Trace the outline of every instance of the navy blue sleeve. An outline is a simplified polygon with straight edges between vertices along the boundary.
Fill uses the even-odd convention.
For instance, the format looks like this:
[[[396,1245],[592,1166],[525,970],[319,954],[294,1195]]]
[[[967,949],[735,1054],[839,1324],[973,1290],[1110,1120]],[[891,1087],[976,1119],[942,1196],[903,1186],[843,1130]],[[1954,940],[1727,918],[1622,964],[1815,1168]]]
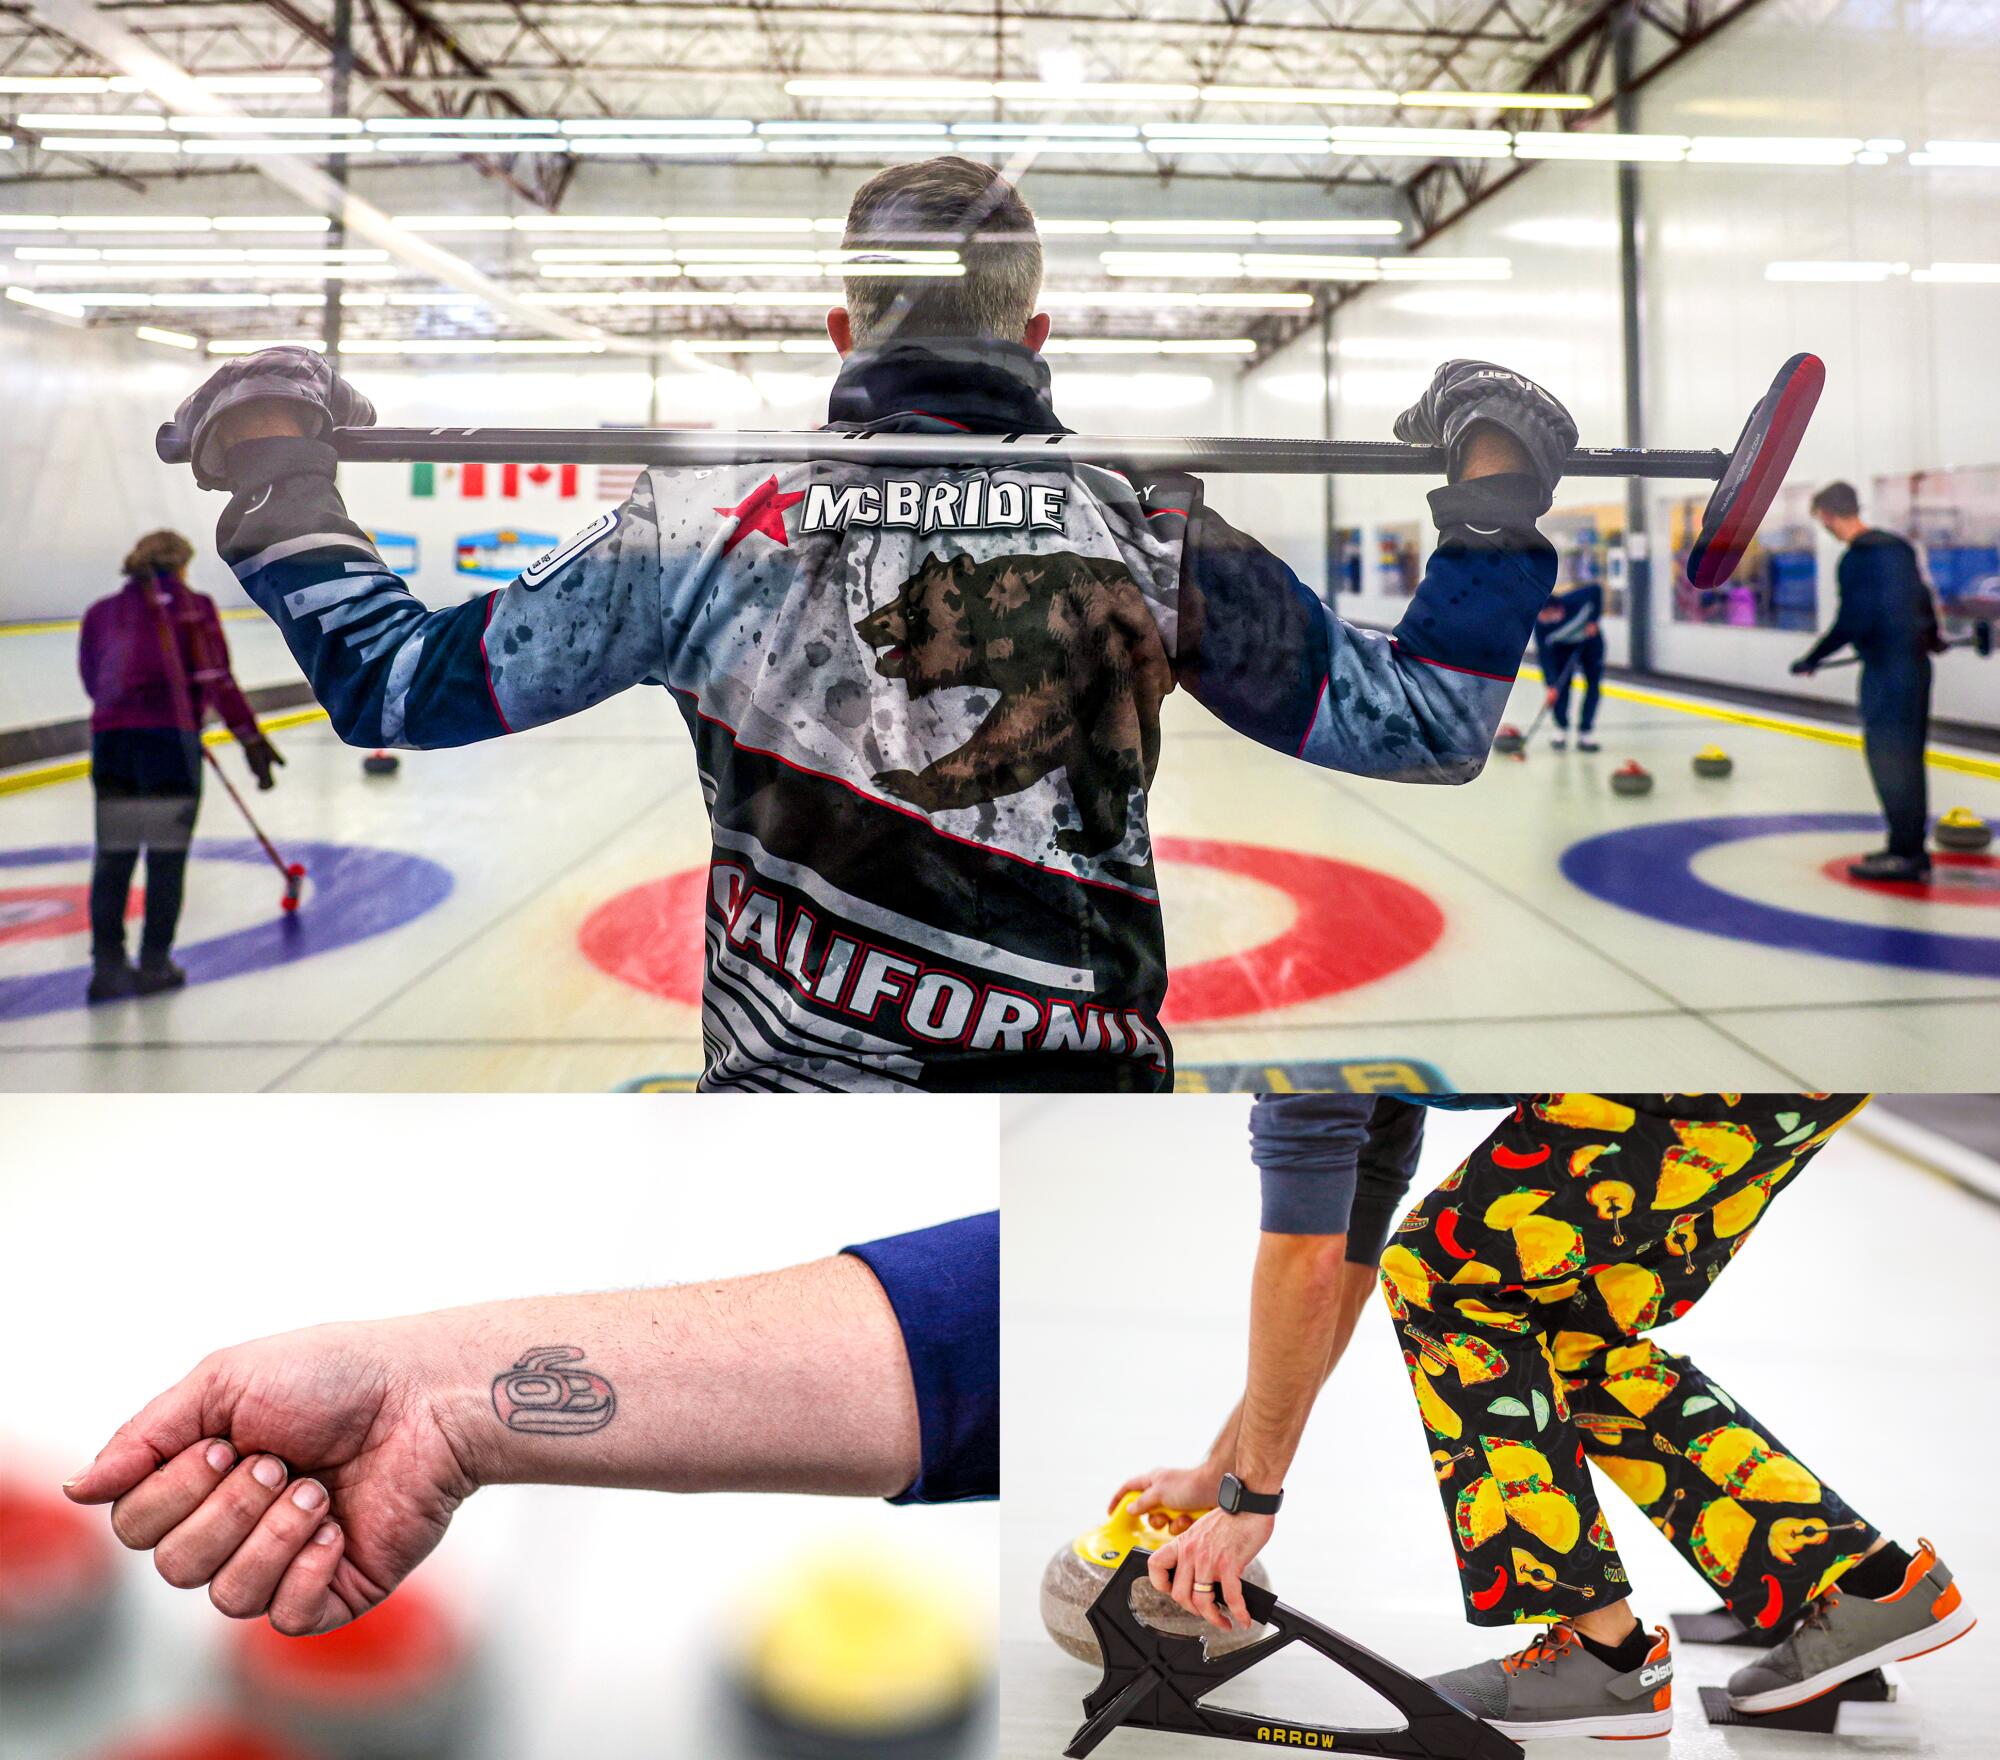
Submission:
[[[1369,1094],[1258,1094],[1251,1110],[1251,1150],[1261,1183],[1261,1230],[1266,1233],[1331,1235],[1347,1233],[1355,1190],[1357,1165],[1375,1102]]]
[[[1346,1260],[1361,1264],[1376,1264],[1414,1173],[1423,1135],[1423,1111],[1393,1099],[1362,1094],[1258,1095],[1251,1114],[1252,1157],[1259,1171],[1262,1194],[1261,1230],[1266,1233],[1347,1235]]]
[[[921,1466],[918,1476],[892,1503],[927,1504],[993,1498],[999,1495],[999,1218],[997,1210],[842,1250],[864,1261],[882,1285],[903,1332],[920,1416]]]
[[[1409,782],[1459,784],[1479,774],[1556,568],[1555,552],[1533,525],[1539,497],[1530,478],[1506,474],[1438,489],[1429,498],[1441,538],[1404,616],[1391,636],[1349,624],[1328,608],[1277,558],[1203,504],[1190,523],[1184,547],[1177,679],[1220,719],[1260,742],[1327,768]]]
[[[1866,563],[1858,557],[1855,546],[1850,545],[1840,560],[1837,572],[1839,603],[1835,622],[1812,646],[1804,657],[1806,664],[1816,665],[1850,644],[1859,642],[1866,637],[1861,605],[1865,592]]]

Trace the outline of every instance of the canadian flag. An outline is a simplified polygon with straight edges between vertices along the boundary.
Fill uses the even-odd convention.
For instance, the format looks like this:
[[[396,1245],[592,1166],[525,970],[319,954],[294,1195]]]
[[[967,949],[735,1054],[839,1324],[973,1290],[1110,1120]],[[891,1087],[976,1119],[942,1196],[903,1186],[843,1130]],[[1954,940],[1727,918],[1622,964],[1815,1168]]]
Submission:
[[[575,464],[552,466],[544,464],[524,465],[509,463],[498,467],[499,493],[502,498],[518,499],[524,492],[551,493],[562,499],[575,498],[579,492],[579,470]],[[486,464],[476,462],[438,467],[421,461],[412,467],[411,494],[417,498],[431,498],[442,488],[456,487],[460,498],[484,498],[488,492],[489,482]]]
[[[578,467],[572,463],[554,467],[544,464],[524,466],[509,463],[500,467],[500,492],[503,498],[518,498],[523,491],[524,482],[533,491],[547,492],[552,489],[560,498],[569,499],[578,495]]]

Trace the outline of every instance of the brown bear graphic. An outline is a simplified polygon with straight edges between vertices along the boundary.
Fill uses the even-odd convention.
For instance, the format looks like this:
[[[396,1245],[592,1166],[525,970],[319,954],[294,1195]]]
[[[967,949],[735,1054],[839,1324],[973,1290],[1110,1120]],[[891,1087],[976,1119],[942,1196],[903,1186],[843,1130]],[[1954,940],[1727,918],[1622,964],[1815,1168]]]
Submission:
[[[931,554],[889,602],[858,621],[857,634],[873,649],[878,675],[905,680],[912,700],[946,688],[976,686],[1000,692],[988,716],[963,744],[920,770],[879,772],[876,781],[897,796],[930,811],[970,806],[1018,792],[1060,767],[1065,769],[1080,823],[1057,834],[1056,845],[1069,853],[1096,857],[1125,840],[1131,791],[1150,785],[1159,752],[1158,706],[1173,684],[1170,666],[1147,604],[1129,573],[1116,561],[1065,552],[975,560]]]

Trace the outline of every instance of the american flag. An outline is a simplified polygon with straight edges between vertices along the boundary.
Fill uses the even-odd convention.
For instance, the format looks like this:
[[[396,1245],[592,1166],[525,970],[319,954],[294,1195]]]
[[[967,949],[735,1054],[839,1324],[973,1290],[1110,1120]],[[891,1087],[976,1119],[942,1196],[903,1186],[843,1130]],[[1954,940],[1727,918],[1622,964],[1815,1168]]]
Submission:
[[[601,464],[596,467],[596,494],[599,501],[622,502],[632,494],[638,478],[646,467],[626,464]],[[604,429],[629,431],[639,424],[604,423],[599,426]],[[683,428],[710,428],[712,423],[681,422],[672,425]]]

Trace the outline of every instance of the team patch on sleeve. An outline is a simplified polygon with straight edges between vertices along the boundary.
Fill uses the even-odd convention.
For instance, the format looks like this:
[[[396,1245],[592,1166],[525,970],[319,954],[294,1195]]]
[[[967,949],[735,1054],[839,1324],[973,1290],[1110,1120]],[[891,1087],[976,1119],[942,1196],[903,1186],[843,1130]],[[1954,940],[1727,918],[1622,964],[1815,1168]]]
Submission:
[[[604,513],[558,548],[539,558],[524,570],[519,577],[520,584],[531,590],[541,585],[555,573],[580,557],[614,531],[618,524],[620,509],[613,509]]]

